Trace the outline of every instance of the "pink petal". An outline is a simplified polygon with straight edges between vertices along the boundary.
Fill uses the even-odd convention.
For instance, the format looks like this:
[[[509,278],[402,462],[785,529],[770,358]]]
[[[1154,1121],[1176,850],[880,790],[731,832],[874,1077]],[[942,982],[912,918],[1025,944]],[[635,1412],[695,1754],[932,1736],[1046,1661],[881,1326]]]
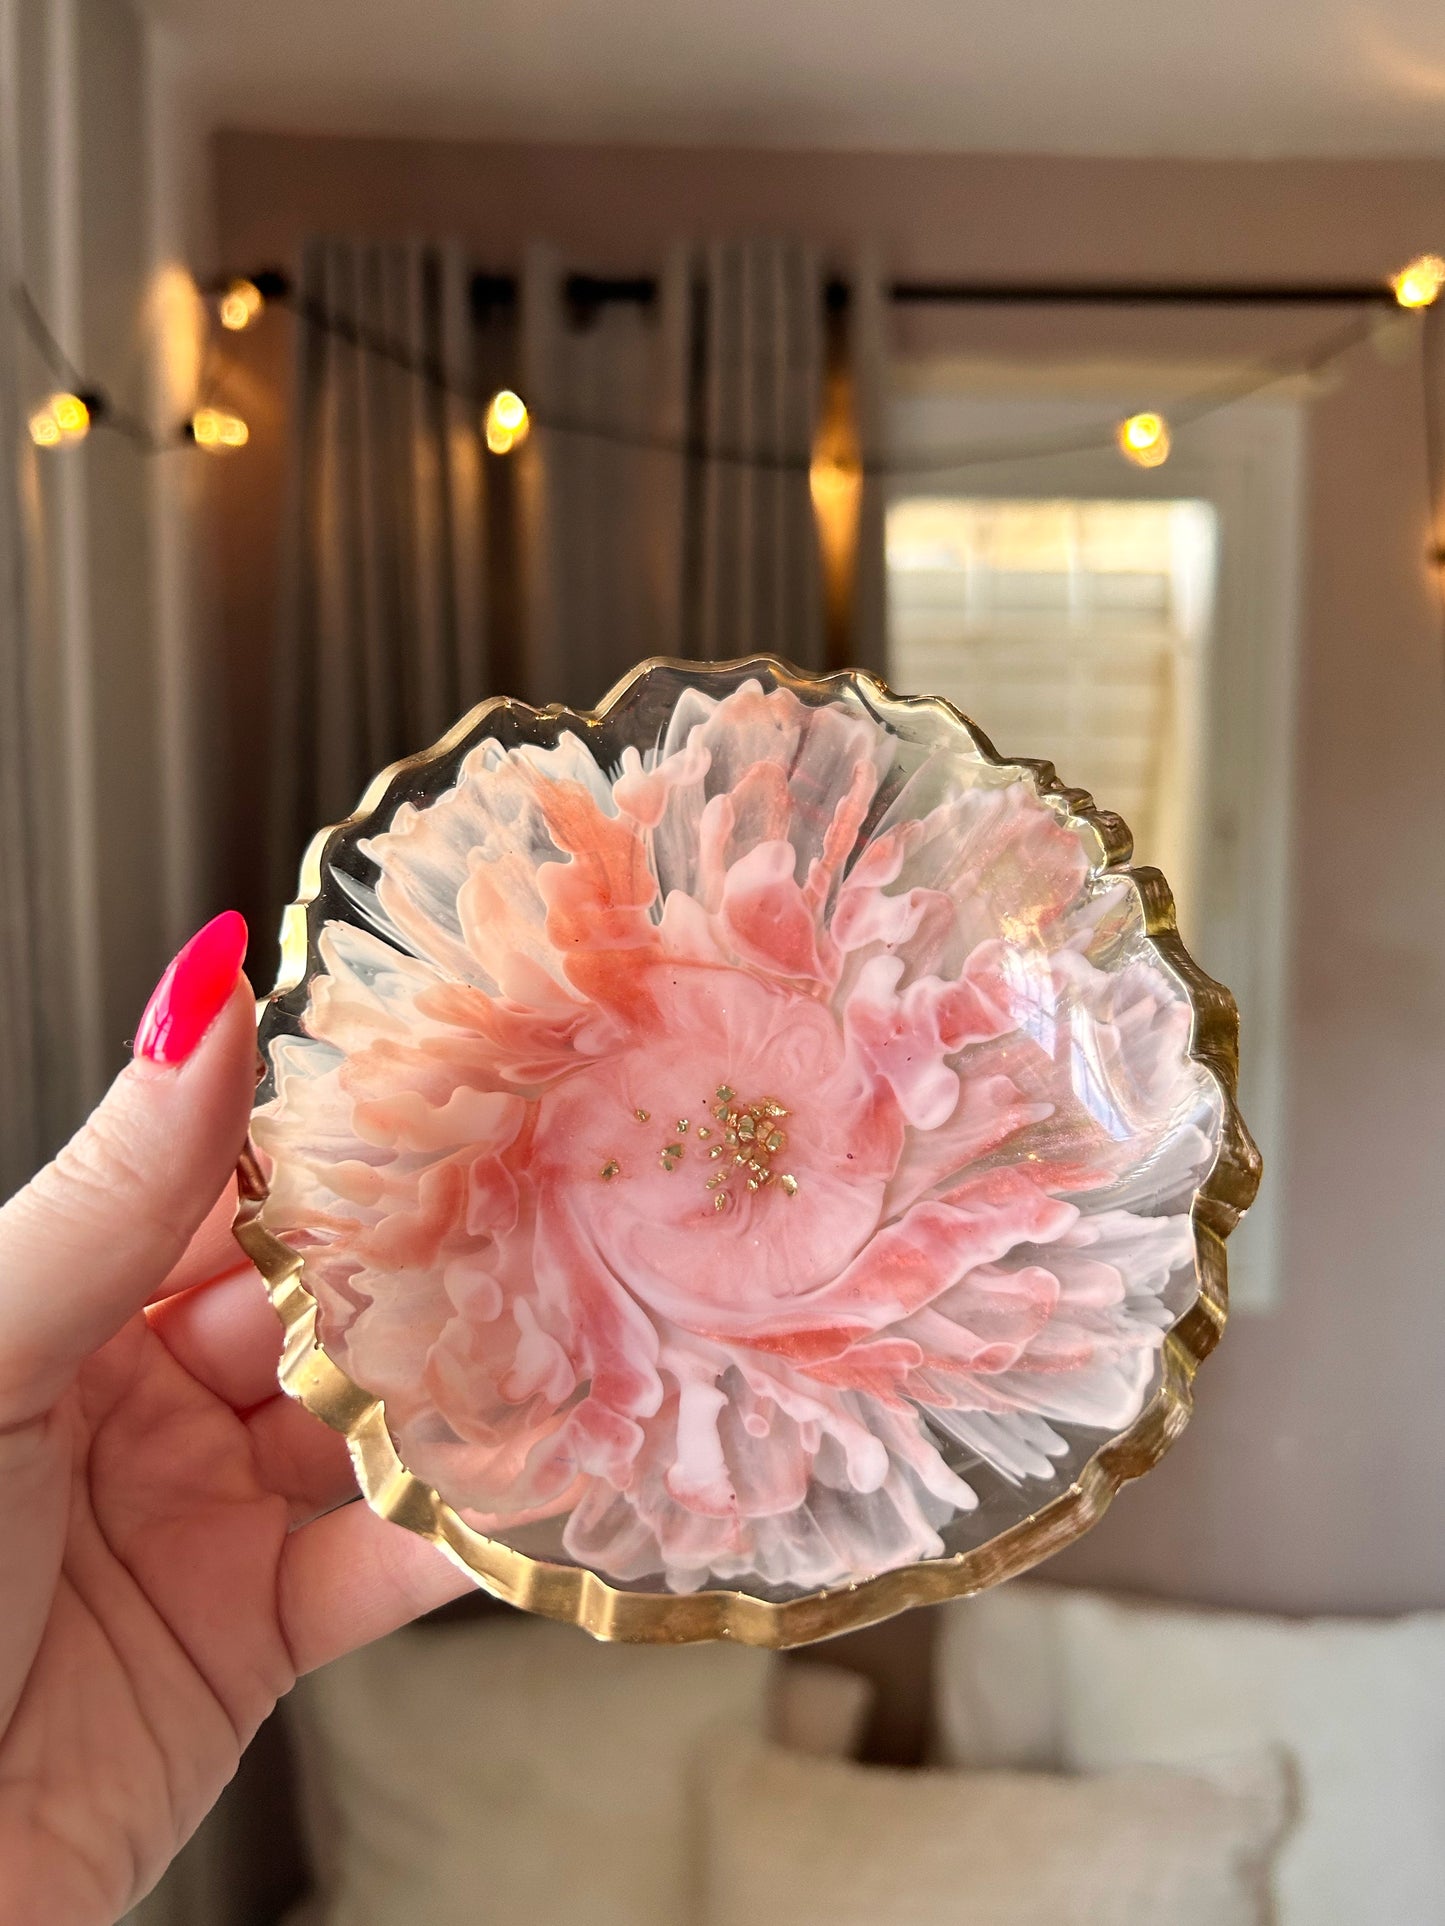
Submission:
[[[783,841],[762,841],[728,870],[724,883],[720,917],[738,955],[746,961],[784,977],[819,980],[822,974],[813,915],[794,876],[795,855],[791,844]]]

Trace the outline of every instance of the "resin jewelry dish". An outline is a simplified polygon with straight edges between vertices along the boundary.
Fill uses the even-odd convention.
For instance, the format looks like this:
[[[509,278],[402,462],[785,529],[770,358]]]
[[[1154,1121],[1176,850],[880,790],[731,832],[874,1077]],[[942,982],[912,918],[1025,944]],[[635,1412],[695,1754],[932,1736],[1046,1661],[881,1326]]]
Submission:
[[[764,658],[713,666],[654,661],[633,672],[592,715],[485,702],[434,748],[378,776],[354,817],[315,839],[283,931],[283,978],[261,1014],[264,1065],[237,1229],[286,1325],[282,1384],[349,1439],[363,1495],[386,1517],[430,1537],[496,1595],[611,1638],[795,1644],[995,1582],[1035,1563],[1094,1523],[1120,1484],[1150,1468],[1188,1418],[1193,1375],[1225,1319],[1224,1239],[1256,1190],[1259,1160],[1235,1112],[1236,1010],[1182,951],[1163,878],[1129,867],[1128,831],[1042,764],[1007,761],[941,700],[901,700],[861,673],[813,679]]]

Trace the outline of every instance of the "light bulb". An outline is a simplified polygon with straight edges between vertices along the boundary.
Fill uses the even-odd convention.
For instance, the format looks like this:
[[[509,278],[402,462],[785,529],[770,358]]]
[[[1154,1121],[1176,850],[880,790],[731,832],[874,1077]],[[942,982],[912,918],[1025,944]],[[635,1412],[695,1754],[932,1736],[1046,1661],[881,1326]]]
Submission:
[[[244,277],[231,281],[218,300],[218,316],[223,326],[229,330],[238,332],[246,329],[259,317],[265,306],[264,296],[254,282]]]
[[[489,449],[495,454],[504,455],[525,440],[530,428],[529,412],[524,402],[514,391],[504,389],[493,395],[487,407],[484,423],[485,440]]]
[[[1167,422],[1158,413],[1144,412],[1130,416],[1119,423],[1116,432],[1117,445],[1126,459],[1141,468],[1152,468],[1164,464],[1170,452],[1171,440]]]
[[[50,408],[63,439],[79,439],[89,431],[91,417],[89,408],[79,396],[69,393],[58,393],[51,398]]]
[[[1413,259],[1390,280],[1397,303],[1406,309],[1420,309],[1432,306],[1445,286],[1445,259],[1436,254],[1426,254]]]
[[[810,492],[815,508],[821,512],[834,503],[849,500],[859,489],[863,479],[861,467],[857,461],[846,456],[819,453],[814,455],[809,471]]]
[[[52,447],[81,440],[88,434],[92,420],[92,409],[80,395],[63,391],[51,395],[42,407],[31,415],[28,426],[32,440],[37,446]]]
[[[244,420],[235,414],[212,408],[207,407],[196,410],[189,424],[190,434],[196,445],[210,452],[220,452],[244,446],[249,438],[249,430]]]

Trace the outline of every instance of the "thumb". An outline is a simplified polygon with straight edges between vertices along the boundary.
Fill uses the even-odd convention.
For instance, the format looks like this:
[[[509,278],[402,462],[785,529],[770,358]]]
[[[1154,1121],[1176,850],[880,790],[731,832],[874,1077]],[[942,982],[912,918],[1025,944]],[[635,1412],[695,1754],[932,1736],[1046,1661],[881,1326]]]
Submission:
[[[145,1012],[137,1037],[135,1058],[61,1154],[0,1210],[0,1432],[36,1419],[50,1409],[87,1356],[110,1338],[140,1309],[172,1267],[231,1176],[243,1143],[254,1090],[255,1041],[254,1006],[240,980],[247,933],[240,915],[229,911],[203,928],[170,964]]]

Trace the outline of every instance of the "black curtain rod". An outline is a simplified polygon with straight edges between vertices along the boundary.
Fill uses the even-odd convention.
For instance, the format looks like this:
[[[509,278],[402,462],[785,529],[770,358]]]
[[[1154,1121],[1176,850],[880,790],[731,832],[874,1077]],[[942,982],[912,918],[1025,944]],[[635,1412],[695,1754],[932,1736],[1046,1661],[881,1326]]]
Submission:
[[[1215,284],[1091,283],[1044,284],[973,282],[899,282],[890,284],[889,298],[900,305],[929,303],[1155,305],[1317,306],[1396,305],[1394,290],[1388,283],[1292,284],[1219,283]]]
[[[1166,305],[1324,307],[1395,306],[1395,292],[1388,282],[1342,283],[1056,283],[899,280],[888,284],[888,298],[897,305],[1073,305],[1162,306]],[[614,277],[575,273],[567,275],[563,288],[568,303],[583,316],[601,306],[618,303],[647,304],[656,299],[658,284],[654,276]],[[515,301],[518,283],[513,275],[479,272],[472,279],[473,302],[479,309]],[[851,294],[848,282],[834,278],[825,284],[825,299],[831,308],[845,307]]]

